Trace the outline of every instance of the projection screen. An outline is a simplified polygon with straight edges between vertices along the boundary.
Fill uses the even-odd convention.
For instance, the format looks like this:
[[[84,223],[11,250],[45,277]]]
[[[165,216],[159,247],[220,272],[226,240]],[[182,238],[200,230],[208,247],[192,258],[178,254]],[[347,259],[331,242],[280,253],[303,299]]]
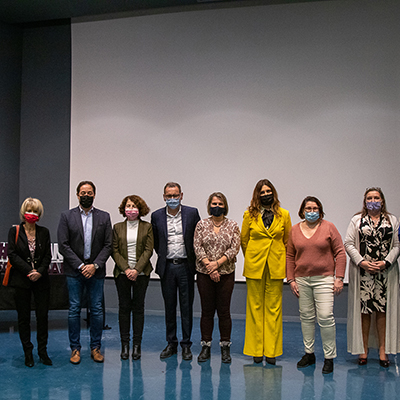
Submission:
[[[269,178],[277,189],[282,207],[290,211],[293,224],[299,222],[298,209],[303,198],[313,194],[323,202],[327,220],[335,223],[343,238],[352,215],[361,209],[365,187],[380,186],[385,193],[389,211],[400,216],[399,157],[399,72],[400,4],[394,0],[374,1],[339,1],[220,9],[137,16],[89,21],[75,21],[72,26],[72,62],[71,181],[71,207],[78,205],[74,189],[80,180],[93,180],[97,186],[96,207],[110,212],[113,223],[122,221],[117,209],[123,197],[129,194],[137,194],[145,199],[152,211],[164,206],[162,191],[166,181],[178,181],[182,186],[184,204],[198,207],[202,218],[207,217],[206,199],[214,191],[221,191],[227,196],[230,208],[229,217],[241,224],[243,213],[249,204],[254,186],[260,178]],[[236,280],[242,280],[243,255],[238,253]],[[113,264],[110,260],[106,273],[111,277]]]

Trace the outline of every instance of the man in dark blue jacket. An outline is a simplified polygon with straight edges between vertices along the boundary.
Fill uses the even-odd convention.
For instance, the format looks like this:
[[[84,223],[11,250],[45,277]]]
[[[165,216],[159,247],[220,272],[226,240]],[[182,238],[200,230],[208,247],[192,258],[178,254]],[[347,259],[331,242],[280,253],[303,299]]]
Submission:
[[[93,203],[96,193],[95,185],[89,181],[82,181],[77,188],[77,194],[79,206],[62,213],[58,228],[58,239],[59,251],[64,257],[63,264],[68,286],[70,307],[69,308],[68,323],[70,346],[72,351],[70,362],[74,364],[80,364],[80,316],[82,304],[82,294],[85,286],[88,294],[90,314],[90,339],[91,357],[96,362],[103,362],[104,358],[100,351],[103,325],[103,309],[102,305],[104,282],[106,270],[106,262],[112,251],[112,229],[109,213],[93,208]]]
[[[177,327],[176,319],[177,301],[177,293],[179,293],[179,299],[182,329],[182,339],[180,343],[182,350],[182,359],[187,360],[192,360],[191,345],[191,335],[193,319],[194,282],[195,270],[195,255],[193,245],[194,230],[200,218],[197,208],[180,205],[183,195],[180,185],[174,182],[170,182],[165,185],[163,197],[167,207],[155,211],[151,216],[154,238],[154,247],[158,257],[156,268],[156,273],[160,276],[162,292],[165,305],[166,337],[168,345],[160,354],[161,359],[167,358],[177,353],[178,341],[176,333]]]

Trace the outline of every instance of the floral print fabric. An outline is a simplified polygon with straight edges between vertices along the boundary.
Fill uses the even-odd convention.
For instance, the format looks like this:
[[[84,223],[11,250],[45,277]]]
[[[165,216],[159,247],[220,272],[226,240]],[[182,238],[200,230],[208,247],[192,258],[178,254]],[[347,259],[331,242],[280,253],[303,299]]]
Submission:
[[[384,261],[389,252],[393,233],[393,229],[388,218],[381,215],[379,222],[375,225],[370,217],[367,215],[361,219],[359,230],[360,240],[360,254],[368,261]],[[388,273],[386,269],[372,275],[360,267],[360,289],[361,313],[365,314],[369,314],[375,311],[380,312],[386,312],[387,290],[387,279]]]
[[[214,227],[211,218],[200,220],[196,227],[194,237],[194,248],[196,256],[196,270],[201,273],[208,274],[207,270],[201,262],[202,259],[206,258],[210,261],[216,261],[224,255],[227,257],[228,261],[221,265],[218,271],[221,275],[232,273],[235,269],[236,255],[238,254],[240,247],[240,230],[237,223],[230,219],[225,218],[221,226],[218,234],[214,232]]]

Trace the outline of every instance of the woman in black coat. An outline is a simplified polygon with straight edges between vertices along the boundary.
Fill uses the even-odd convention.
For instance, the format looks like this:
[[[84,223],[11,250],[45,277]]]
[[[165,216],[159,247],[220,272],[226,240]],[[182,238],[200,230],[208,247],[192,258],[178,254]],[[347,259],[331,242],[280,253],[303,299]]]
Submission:
[[[20,218],[22,222],[19,227],[19,234],[16,242],[16,226],[10,228],[8,239],[8,256],[12,266],[10,276],[10,284],[15,290],[15,299],[18,316],[18,324],[19,334],[25,355],[25,365],[33,368],[34,362],[32,353],[33,347],[30,338],[30,330],[31,296],[33,292],[34,297],[37,327],[38,356],[44,365],[53,365],[47,353],[49,296],[50,292],[48,270],[51,259],[50,236],[48,229],[35,224],[43,214],[43,206],[39,199],[27,198],[23,203],[20,210]]]

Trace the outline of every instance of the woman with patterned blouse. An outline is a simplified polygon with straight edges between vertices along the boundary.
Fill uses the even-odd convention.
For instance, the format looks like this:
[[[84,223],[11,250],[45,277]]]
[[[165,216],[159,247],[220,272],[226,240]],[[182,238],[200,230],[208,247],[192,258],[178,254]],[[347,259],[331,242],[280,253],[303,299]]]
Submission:
[[[203,362],[209,359],[214,323],[214,315],[216,309],[219,320],[221,359],[223,363],[231,363],[230,351],[232,322],[230,312],[230,303],[234,285],[236,256],[240,248],[240,231],[238,225],[235,221],[226,218],[228,211],[228,204],[225,195],[219,192],[215,192],[210,195],[207,202],[207,210],[210,217],[198,222],[194,236],[194,248],[196,256],[197,284],[201,300],[201,321],[202,349],[198,357],[198,362]]]
[[[385,368],[389,367],[388,354],[397,354],[400,350],[400,338],[399,329],[400,317],[399,294],[399,277],[397,261],[399,254],[399,242],[397,233],[399,226],[397,218],[387,212],[384,195],[380,188],[370,188],[365,191],[362,211],[353,217],[347,230],[345,245],[346,250],[351,259],[349,270],[348,323],[348,351],[353,354],[359,354],[358,365],[367,365],[368,348],[373,346],[375,332],[377,332],[379,349],[379,364]]]

